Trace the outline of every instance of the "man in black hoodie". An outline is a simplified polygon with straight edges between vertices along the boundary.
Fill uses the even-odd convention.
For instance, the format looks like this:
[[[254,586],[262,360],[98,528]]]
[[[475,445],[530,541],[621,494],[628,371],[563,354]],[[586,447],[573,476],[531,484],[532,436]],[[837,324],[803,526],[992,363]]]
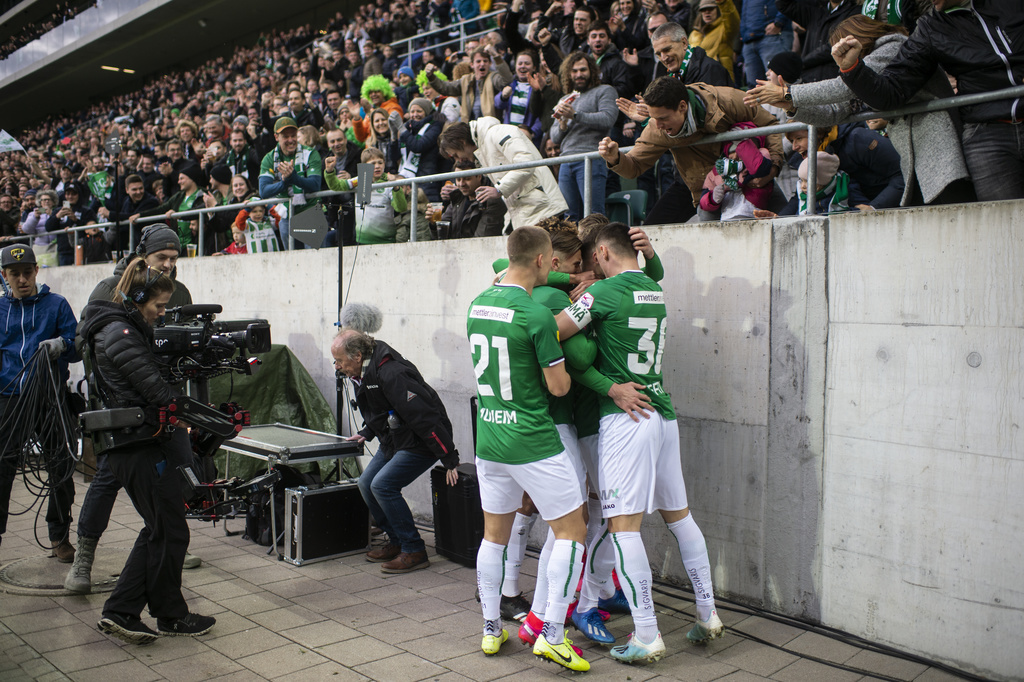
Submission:
[[[444,406],[437,394],[425,381],[415,366],[386,344],[354,329],[344,329],[333,341],[331,349],[336,371],[346,376],[356,384],[356,401],[365,422],[363,429],[348,439],[360,442],[377,438],[381,448],[359,478],[359,488],[374,518],[388,536],[388,544],[367,553],[367,561],[382,562],[381,571],[387,573],[404,573],[429,566],[425,545],[415,526],[411,512],[400,492],[440,460],[448,472],[448,483],[454,485],[457,480],[458,453],[453,443],[452,428]]]

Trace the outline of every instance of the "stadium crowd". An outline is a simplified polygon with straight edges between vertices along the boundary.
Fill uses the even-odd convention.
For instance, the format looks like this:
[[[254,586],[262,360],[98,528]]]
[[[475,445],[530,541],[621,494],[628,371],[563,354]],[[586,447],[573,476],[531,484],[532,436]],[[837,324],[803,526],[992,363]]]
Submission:
[[[347,18],[338,12],[326,26],[266,32],[257,41],[193,69],[156,76],[140,89],[77,112],[50,116],[15,136],[26,151],[0,154],[0,240],[29,234],[42,263],[75,263],[75,248],[64,229],[109,221],[119,225],[85,231],[78,240],[81,262],[106,262],[127,248],[136,218],[271,198],[287,199],[322,189],[353,190],[358,162],[375,163],[376,180],[408,178],[598,150],[606,163],[593,163],[590,212],[601,213],[625,176],[647,193],[644,224],[794,215],[808,211],[807,157],[816,154],[818,213],[1024,197],[1019,101],[1011,99],[866,123],[848,120],[869,106],[879,111],[930,99],[998,90],[1024,82],[1024,3],[987,0],[663,0],[515,0],[502,8],[472,0],[376,1]],[[295,211],[323,210],[330,230],[324,246],[409,240],[411,210],[417,210],[417,239],[492,235],[554,216],[584,217],[584,163],[578,162],[421,185],[414,199],[407,188],[373,189],[370,203],[355,205],[350,195],[295,204]],[[287,202],[260,210],[207,214],[203,253],[217,255],[290,248]],[[723,145],[691,145],[703,135],[801,121],[816,128],[818,148],[810,151],[806,132],[759,136]],[[197,219],[173,221],[184,247],[199,240]],[[460,46],[456,30],[420,35],[465,19],[467,32],[480,34]],[[114,160],[104,151],[104,140],[117,133],[124,151]],[[500,8],[497,17],[474,18]]]
[[[17,50],[42,36],[61,24],[72,19],[86,10],[97,5],[96,1],[89,2],[85,1],[74,3],[69,0],[62,2],[57,2],[52,12],[44,19],[26,24],[17,34],[13,35],[0,46],[0,59],[5,59]],[[5,13],[20,3],[11,2],[0,5],[0,10]]]

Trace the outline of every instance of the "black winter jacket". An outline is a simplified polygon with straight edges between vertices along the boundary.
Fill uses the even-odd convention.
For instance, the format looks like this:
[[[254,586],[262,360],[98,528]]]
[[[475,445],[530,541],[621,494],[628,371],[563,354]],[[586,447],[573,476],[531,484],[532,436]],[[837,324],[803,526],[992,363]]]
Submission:
[[[831,55],[830,35],[833,29],[846,18],[861,13],[860,3],[855,4],[854,0],[845,0],[832,12],[828,0],[776,0],[777,9],[787,17],[807,30],[802,40],[801,56],[803,61],[802,81],[807,82],[814,82],[833,78],[838,75],[839,70]]]
[[[873,208],[882,209],[899,207],[904,191],[905,184],[900,165],[900,157],[889,139],[870,129],[863,122],[839,125],[837,139],[831,143],[825,151],[840,158],[840,170],[846,172],[855,180]]]
[[[877,110],[895,109],[907,101],[924,86],[939,67],[957,79],[959,96],[1003,89],[1024,83],[1024,0],[974,0],[971,6],[926,15],[917,22],[917,29],[904,44],[896,58],[881,74],[877,74],[861,62],[851,71],[841,75],[845,83],[869,106]],[[1024,105],[1020,97],[963,107],[959,110],[964,123],[977,123],[1001,120],[1024,121]]]
[[[355,393],[356,401],[366,425],[359,433],[368,440],[376,437],[386,451],[395,452],[404,450],[437,457],[448,470],[458,466],[458,453],[453,442],[452,427],[444,406],[438,395],[425,381],[416,367],[384,342],[377,340],[371,357]],[[388,413],[393,410],[401,422],[401,426],[393,431],[388,425]]]
[[[702,83],[718,87],[732,87],[733,81],[727,70],[717,61],[708,56],[705,50],[700,47],[693,47],[690,61],[683,79],[684,84]],[[667,75],[667,70],[661,62],[656,62],[652,48],[646,48],[639,53],[640,63],[636,69],[645,69],[641,74],[647,84],[659,77]],[[645,58],[648,59],[647,64],[655,64],[653,77],[650,77],[649,66],[645,68]]]
[[[76,348],[91,364],[93,373],[101,376],[100,398],[106,408],[133,407],[153,408],[165,405],[182,393],[162,379],[160,367],[153,351],[154,330],[134,310],[130,314],[123,303],[110,301],[92,301],[83,309],[76,336]]]

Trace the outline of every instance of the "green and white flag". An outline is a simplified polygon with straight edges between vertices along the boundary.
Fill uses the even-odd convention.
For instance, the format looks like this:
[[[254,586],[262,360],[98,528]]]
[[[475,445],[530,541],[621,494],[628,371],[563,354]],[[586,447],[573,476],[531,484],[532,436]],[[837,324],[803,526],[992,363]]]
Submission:
[[[0,130],[0,152],[21,151],[25,151],[23,147],[8,133],[4,130]]]
[[[92,196],[97,197],[110,198],[112,191],[112,184],[108,183],[108,174],[105,170],[100,172],[88,175],[88,182]]]

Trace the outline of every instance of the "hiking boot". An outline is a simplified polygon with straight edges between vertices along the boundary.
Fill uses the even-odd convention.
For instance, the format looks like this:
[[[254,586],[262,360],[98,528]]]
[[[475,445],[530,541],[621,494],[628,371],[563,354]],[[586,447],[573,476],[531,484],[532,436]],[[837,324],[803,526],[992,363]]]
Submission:
[[[381,565],[381,571],[385,573],[405,573],[420,569],[427,568],[430,564],[426,551],[409,553],[402,552],[390,561],[386,562]]]
[[[91,571],[98,539],[81,537],[78,541],[78,549],[74,559],[73,564],[66,577],[64,585],[66,590],[80,594],[90,594],[92,585]]]
[[[401,553],[401,549],[400,545],[394,544],[387,544],[368,551],[365,557],[367,561],[380,563],[390,561],[396,557]]]
[[[60,563],[72,563],[75,558],[75,549],[66,536],[65,538],[59,541],[51,541],[52,549],[51,557],[56,557]]]

